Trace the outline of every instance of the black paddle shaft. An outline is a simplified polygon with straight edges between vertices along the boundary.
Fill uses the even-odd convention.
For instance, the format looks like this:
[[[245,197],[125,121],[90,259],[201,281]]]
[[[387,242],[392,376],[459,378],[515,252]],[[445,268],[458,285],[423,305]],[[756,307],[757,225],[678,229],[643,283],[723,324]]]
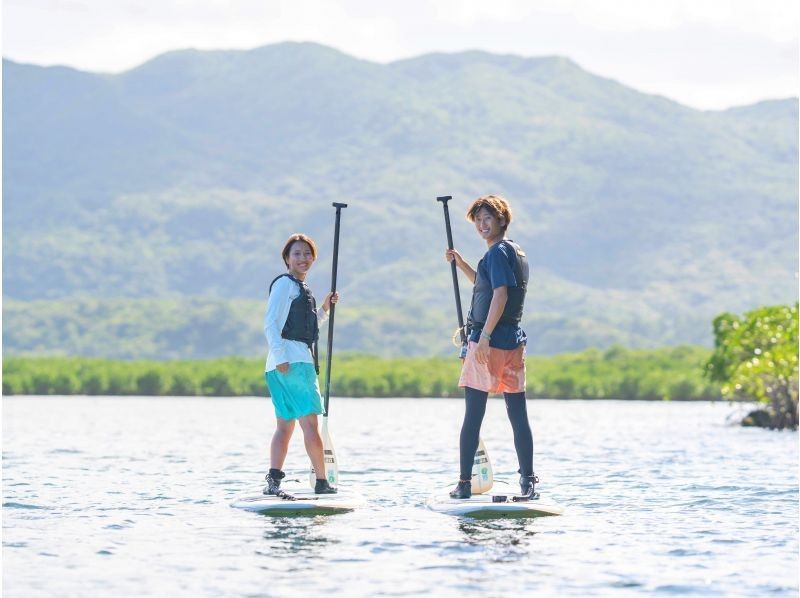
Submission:
[[[456,263],[454,259],[451,263],[451,267],[454,291],[459,328],[462,345],[466,345],[467,341],[465,332],[459,287]],[[447,202],[453,198],[450,196],[439,196],[436,201],[442,202],[443,206],[448,244],[448,249],[454,249],[453,242],[448,206]]]
[[[335,303],[331,302],[329,316],[327,344],[327,365],[325,385],[324,408],[324,414],[327,418],[329,411],[330,382],[333,347],[333,336],[335,307]],[[334,202],[333,205],[336,209],[332,269],[331,290],[331,294],[336,292],[339,240],[341,209],[347,207],[347,204]]]

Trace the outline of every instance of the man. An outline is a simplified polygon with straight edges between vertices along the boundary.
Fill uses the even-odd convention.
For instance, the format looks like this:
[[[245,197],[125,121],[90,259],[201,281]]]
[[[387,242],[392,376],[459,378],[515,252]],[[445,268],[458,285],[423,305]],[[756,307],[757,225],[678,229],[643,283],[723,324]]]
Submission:
[[[468,321],[468,348],[458,385],[465,389],[466,409],[460,437],[460,477],[457,487],[449,494],[453,498],[471,498],[471,473],[489,393],[503,393],[512,428],[519,465],[521,493],[532,497],[537,480],[533,470],[533,440],[526,409],[524,350],[527,338],[520,326],[528,280],[528,265],[524,250],[505,236],[512,217],[509,203],[499,195],[485,195],[474,201],[467,212],[467,219],[473,222],[479,235],[487,244],[488,250],[474,270],[455,249],[446,251],[446,259],[455,263],[474,285]]]

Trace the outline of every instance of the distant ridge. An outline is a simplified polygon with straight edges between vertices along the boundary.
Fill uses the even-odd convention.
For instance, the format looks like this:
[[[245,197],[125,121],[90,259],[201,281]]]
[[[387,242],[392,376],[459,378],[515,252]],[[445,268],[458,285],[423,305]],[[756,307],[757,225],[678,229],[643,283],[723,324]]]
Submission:
[[[323,252],[313,280],[321,294],[330,257],[331,201],[348,200],[340,268],[342,292],[366,325],[353,327],[346,342],[350,348],[376,350],[375,336],[393,340],[430,333],[429,341],[407,344],[409,352],[446,352],[449,330],[434,332],[452,313],[436,195],[453,194],[455,243],[474,264],[481,255],[480,243],[459,212],[479,193],[500,192],[511,200],[515,215],[510,234],[528,250],[534,270],[526,314],[532,351],[547,352],[615,342],[644,345],[710,342],[710,318],[721,311],[796,300],[798,204],[798,99],[771,100],[721,111],[698,111],[591,74],[565,57],[528,58],[475,51],[421,56],[385,64],[360,60],[319,44],[289,42],[250,50],[174,51],[116,75],[86,73],[65,67],[37,67],[4,60],[4,295],[19,318],[29,300],[48,300],[48,309],[70,314],[79,300],[263,301],[266,282],[281,265],[276,256],[287,234],[301,229],[317,237]],[[6,318],[4,332],[5,351],[47,351],[48,341],[33,341]],[[28,329],[46,325],[38,302],[25,315]]]

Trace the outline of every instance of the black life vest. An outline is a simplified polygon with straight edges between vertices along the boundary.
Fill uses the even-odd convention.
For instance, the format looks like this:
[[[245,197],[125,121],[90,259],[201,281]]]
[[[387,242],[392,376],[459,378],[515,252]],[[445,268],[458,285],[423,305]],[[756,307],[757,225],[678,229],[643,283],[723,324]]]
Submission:
[[[282,277],[288,277],[300,286],[300,295],[292,301],[287,319],[281,333],[282,338],[304,342],[316,354],[313,347],[319,337],[319,330],[316,312],[316,301],[307,285],[298,279],[287,273],[276,277],[269,286],[270,292],[276,281]]]
[[[509,240],[503,240],[498,243],[503,243],[509,246],[509,259],[518,287],[507,287],[508,297],[501,317],[498,323],[516,325],[521,322],[529,275],[529,267],[525,253],[517,244]],[[491,282],[481,266],[485,257],[478,264],[470,309],[468,317],[468,325],[471,330],[482,329],[487,319],[493,293]]]

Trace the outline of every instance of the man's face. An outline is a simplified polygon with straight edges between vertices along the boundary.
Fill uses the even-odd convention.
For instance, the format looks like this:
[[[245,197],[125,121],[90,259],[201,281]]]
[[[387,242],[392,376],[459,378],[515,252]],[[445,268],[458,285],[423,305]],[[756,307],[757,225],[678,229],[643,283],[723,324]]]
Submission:
[[[481,208],[475,215],[474,220],[474,224],[479,235],[488,242],[503,236],[504,232],[502,227],[506,223],[503,217],[497,217],[485,208]]]

